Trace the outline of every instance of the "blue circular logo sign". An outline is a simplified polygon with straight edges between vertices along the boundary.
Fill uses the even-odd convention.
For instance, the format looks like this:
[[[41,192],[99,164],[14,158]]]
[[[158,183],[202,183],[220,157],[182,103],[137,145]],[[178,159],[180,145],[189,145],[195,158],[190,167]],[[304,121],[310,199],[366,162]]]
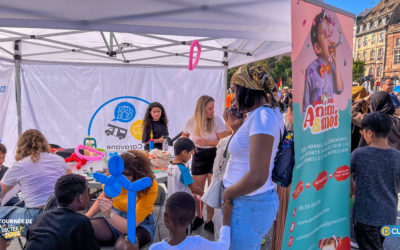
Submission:
[[[114,111],[114,117],[113,121],[119,121],[125,123],[132,121],[136,114],[136,110],[134,106],[131,103],[127,102],[120,102],[116,107]]]

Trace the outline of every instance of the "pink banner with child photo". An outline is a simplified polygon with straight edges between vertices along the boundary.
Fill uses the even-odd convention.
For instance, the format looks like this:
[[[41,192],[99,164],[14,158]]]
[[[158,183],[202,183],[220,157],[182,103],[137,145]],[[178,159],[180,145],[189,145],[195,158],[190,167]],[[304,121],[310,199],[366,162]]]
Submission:
[[[350,249],[350,200],[350,141],[352,64],[353,18],[345,12],[317,1],[292,0],[292,62],[293,96],[295,152],[296,165],[294,169],[282,245],[282,249]]]

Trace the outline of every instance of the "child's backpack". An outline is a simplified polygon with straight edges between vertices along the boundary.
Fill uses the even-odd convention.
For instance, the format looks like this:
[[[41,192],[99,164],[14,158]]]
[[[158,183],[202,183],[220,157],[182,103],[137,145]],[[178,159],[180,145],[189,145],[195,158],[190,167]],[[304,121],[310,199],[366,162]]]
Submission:
[[[288,187],[292,180],[293,169],[295,164],[294,145],[294,138],[293,133],[289,132],[284,127],[283,137],[281,134],[281,139],[278,147],[278,151],[275,157],[274,162],[274,167],[272,173],[272,181],[279,185],[284,187]]]

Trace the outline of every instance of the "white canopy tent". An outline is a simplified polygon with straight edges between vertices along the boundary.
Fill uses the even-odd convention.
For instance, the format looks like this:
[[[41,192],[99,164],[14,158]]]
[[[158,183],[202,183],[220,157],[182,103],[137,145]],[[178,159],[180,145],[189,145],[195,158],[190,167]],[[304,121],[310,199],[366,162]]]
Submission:
[[[291,52],[291,13],[289,0],[149,0],[145,1],[129,0],[62,0],[10,1],[0,0],[0,61],[4,61],[0,68],[6,68],[10,73],[10,62],[14,67],[15,79],[7,78],[12,85],[8,90],[15,91],[16,95],[9,95],[3,115],[0,108],[0,137],[10,145],[10,152],[15,151],[16,136],[28,128],[39,128],[47,135],[63,133],[52,128],[62,125],[44,126],[49,117],[37,115],[45,105],[43,96],[35,96],[39,90],[28,92],[40,85],[42,93],[47,89],[54,91],[46,80],[63,71],[57,65],[81,66],[83,70],[92,67],[110,72],[111,67],[119,67],[140,70],[144,68],[174,69],[180,81],[183,76],[189,76],[187,72],[177,71],[188,67],[189,47],[193,40],[199,40],[202,50],[201,59],[190,80],[204,89],[190,95],[190,89],[183,89],[177,96],[182,95],[189,96],[191,103],[181,103],[185,108],[178,120],[192,115],[196,97],[209,91],[216,92],[216,112],[221,113],[223,109],[223,94],[220,90],[225,88],[226,70],[232,67],[286,53]],[[224,72],[222,78],[219,73],[215,73],[212,79],[218,79],[220,89],[212,89],[213,85],[203,84],[210,69],[218,69]],[[44,65],[51,65],[52,69],[39,76],[31,73],[45,69]],[[150,101],[163,99],[162,93],[152,93]],[[82,102],[78,104],[93,109],[97,104]],[[73,68],[70,81],[80,71]],[[64,146],[72,146],[77,140],[71,140]],[[172,135],[182,128],[173,128]],[[76,127],[82,127],[82,122],[76,122]],[[7,155],[8,162],[12,161],[12,155]],[[310,2],[317,2],[324,7],[318,0],[306,0]],[[167,108],[167,113],[172,113],[172,107]],[[14,129],[14,123],[18,123],[18,129]],[[15,108],[9,103],[17,103]],[[30,98],[38,100],[36,104]],[[73,87],[80,87],[79,82]],[[194,74],[203,75],[196,78]]]
[[[187,65],[189,46],[194,39],[198,39],[202,47],[200,66],[225,66],[232,67],[253,61],[289,52],[291,48],[290,21],[290,0],[245,0],[185,1],[181,0],[165,1],[158,0],[142,1],[126,1],[88,0],[84,1],[68,0],[55,1],[47,0],[41,0],[33,2],[17,1],[12,2],[2,1],[0,12],[0,27],[24,27],[22,28],[0,28],[1,57],[13,59],[14,53],[14,42],[20,40],[20,53],[23,60],[37,60],[63,62],[107,63],[127,63],[137,65],[159,65],[180,66]]]

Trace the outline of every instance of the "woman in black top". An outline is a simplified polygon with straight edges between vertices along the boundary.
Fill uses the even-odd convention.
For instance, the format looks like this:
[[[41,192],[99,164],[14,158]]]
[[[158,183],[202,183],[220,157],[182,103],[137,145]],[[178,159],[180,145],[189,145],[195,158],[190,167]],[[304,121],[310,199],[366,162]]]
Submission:
[[[153,132],[154,148],[162,150],[162,144],[164,140],[163,136],[169,136],[167,124],[168,120],[164,108],[161,104],[157,102],[152,102],[148,107],[146,111],[145,116],[143,120],[143,128],[142,141],[145,145],[145,150],[149,150],[149,141],[151,137],[151,131]]]

